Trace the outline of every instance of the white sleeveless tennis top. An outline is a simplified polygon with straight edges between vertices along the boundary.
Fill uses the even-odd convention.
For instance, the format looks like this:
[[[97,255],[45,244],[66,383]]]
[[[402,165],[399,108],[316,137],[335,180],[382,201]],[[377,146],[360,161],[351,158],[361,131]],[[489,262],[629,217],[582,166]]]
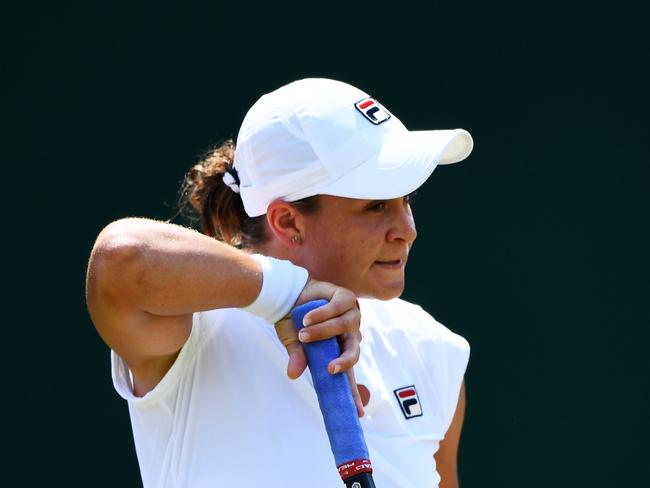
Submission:
[[[124,361],[112,351],[112,374],[115,388],[128,404],[142,480],[145,488],[293,487],[328,488],[343,486],[335,465],[309,373],[294,381],[286,377],[287,353],[276,337],[273,327],[257,317],[237,309],[223,309],[194,314],[192,332],[171,369],[154,389],[142,397],[134,397],[130,373]],[[356,381],[366,386],[371,394],[362,423],[377,485],[383,488],[416,488],[438,486],[439,479],[433,457],[452,420],[469,355],[469,344],[437,322],[420,307],[398,299],[388,301],[360,300],[363,338],[359,363],[355,367]]]

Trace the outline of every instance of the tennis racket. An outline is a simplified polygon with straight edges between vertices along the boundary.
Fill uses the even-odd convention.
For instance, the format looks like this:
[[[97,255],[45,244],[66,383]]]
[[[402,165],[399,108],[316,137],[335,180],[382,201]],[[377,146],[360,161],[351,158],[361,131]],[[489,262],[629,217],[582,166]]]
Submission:
[[[331,374],[326,370],[329,362],[340,355],[340,349],[337,339],[334,337],[326,340],[303,344],[308,364],[334,458],[340,475],[347,488],[376,488],[372,476],[372,468],[349,382],[346,373]],[[291,311],[292,319],[297,330],[303,329],[303,318],[309,311],[328,303],[326,300],[316,300],[304,304]]]

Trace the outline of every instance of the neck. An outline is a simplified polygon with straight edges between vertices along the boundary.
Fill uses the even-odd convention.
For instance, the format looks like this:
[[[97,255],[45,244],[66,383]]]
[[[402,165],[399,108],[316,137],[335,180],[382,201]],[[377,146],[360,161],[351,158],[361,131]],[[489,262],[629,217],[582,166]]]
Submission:
[[[295,256],[291,249],[276,239],[273,239],[268,242],[263,243],[251,249],[251,253],[258,253],[267,256],[290,261],[295,262]]]

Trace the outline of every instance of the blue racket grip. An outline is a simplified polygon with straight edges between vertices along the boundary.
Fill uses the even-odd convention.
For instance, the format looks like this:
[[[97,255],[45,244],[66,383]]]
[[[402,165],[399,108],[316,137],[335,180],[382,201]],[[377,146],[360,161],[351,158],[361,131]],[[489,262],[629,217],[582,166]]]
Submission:
[[[340,349],[337,339],[334,337],[326,340],[303,344],[314,386],[336,464],[342,476],[341,466],[358,460],[368,460],[368,452],[348,379],[345,373],[330,374],[326,369],[329,362],[340,355]],[[291,314],[296,329],[300,331],[303,327],[303,318],[310,311],[328,303],[326,300],[316,300],[304,304],[294,309]]]

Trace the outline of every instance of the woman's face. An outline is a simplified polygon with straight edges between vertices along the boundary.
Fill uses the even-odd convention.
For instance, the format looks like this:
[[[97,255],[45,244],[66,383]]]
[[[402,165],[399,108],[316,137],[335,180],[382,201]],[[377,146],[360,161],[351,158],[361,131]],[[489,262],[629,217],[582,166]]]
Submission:
[[[365,200],[321,195],[319,211],[306,217],[305,232],[300,250],[300,264],[308,269],[313,278],[333,283],[348,288],[361,297],[372,297],[380,299],[390,299],[399,296],[404,288],[405,267],[410,248],[416,237],[415,225],[409,202],[410,196],[388,200]]]

